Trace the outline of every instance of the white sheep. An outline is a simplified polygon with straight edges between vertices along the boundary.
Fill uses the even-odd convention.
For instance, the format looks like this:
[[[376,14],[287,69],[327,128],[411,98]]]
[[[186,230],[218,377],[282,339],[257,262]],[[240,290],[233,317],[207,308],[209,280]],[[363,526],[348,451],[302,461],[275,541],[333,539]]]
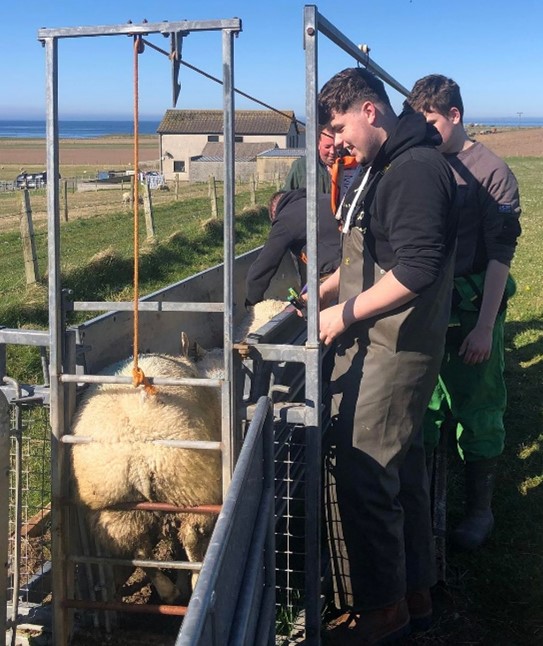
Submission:
[[[147,511],[115,511],[107,508],[120,503],[145,501],[170,503],[179,506],[191,506],[221,503],[221,459],[218,451],[165,447],[151,443],[155,439],[220,441],[221,431],[220,399],[218,389],[199,386],[158,386],[156,395],[148,395],[142,387],[108,384],[101,384],[88,389],[78,407],[72,425],[72,434],[92,437],[92,443],[74,445],[72,449],[72,465],[76,499],[86,510],[91,532],[104,553],[121,558],[150,559],[163,530],[164,514]],[[189,561],[202,561],[215,523],[215,516],[193,512],[171,515],[168,520],[176,522],[178,537]],[[138,362],[147,377],[194,378],[203,375],[186,356],[142,355]],[[188,582],[179,577],[177,587],[161,570],[153,569],[147,572],[164,602],[172,603],[190,594]],[[131,375],[132,361],[111,367],[107,374]],[[115,572],[117,584],[123,583],[118,568]]]
[[[168,515],[139,510],[123,511],[107,509],[119,503],[147,501],[164,502],[187,507],[205,504],[221,504],[221,453],[214,451],[165,447],[151,443],[157,439],[221,441],[221,410],[219,389],[200,386],[158,386],[156,395],[150,395],[141,387],[111,384],[90,386],[79,402],[71,427],[72,435],[91,437],[91,443],[75,444],[72,448],[72,471],[76,501],[85,509],[91,532],[104,553],[121,558],[150,559],[164,531],[165,523],[175,523],[177,537],[190,562],[203,561],[216,516],[193,512]],[[147,377],[188,378],[223,378],[223,350],[218,348],[207,351],[198,350],[198,363],[188,360],[188,339],[183,334],[181,357],[152,354],[139,357],[138,364]],[[148,569],[149,577],[165,603],[185,600],[191,592],[188,580],[181,572],[176,585],[159,569]],[[286,302],[269,300],[258,304],[248,312],[236,336],[241,339],[264,324],[285,308]],[[131,375],[133,363],[129,360],[110,366],[103,374]],[[118,568],[114,570],[117,584],[124,583]],[[197,575],[191,579],[194,586]]]
[[[122,201],[123,205],[130,205],[132,202],[132,193],[129,191],[124,191],[122,195]],[[138,202],[139,204],[143,204],[143,199],[140,195],[138,198]]]
[[[287,302],[274,299],[267,299],[256,304],[248,309],[247,313],[235,334],[236,340],[240,341],[245,339],[248,334],[255,332],[277,315],[283,311],[290,305]]]

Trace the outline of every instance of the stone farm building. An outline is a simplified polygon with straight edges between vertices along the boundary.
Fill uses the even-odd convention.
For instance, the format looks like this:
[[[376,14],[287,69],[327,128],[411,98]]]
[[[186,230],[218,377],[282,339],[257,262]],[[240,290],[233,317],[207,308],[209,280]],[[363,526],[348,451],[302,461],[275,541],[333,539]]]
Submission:
[[[161,164],[161,170],[166,179],[177,179],[184,181],[206,181],[212,175],[221,181],[223,177],[223,110],[188,110],[168,109],[158,128]],[[262,154],[269,154],[278,149],[296,149],[305,146],[305,128],[297,121],[293,111],[278,112],[270,110],[235,110],[234,123],[236,177],[247,178],[257,173],[257,158]],[[288,156],[282,158],[282,176],[286,175],[293,158]],[[267,176],[260,179],[274,179]]]

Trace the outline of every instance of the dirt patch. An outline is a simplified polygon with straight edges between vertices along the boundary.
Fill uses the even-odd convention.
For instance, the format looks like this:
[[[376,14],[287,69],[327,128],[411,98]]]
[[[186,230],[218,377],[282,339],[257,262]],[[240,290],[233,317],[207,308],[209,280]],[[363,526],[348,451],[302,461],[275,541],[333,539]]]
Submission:
[[[59,155],[60,163],[64,165],[100,165],[109,166],[119,164],[126,165],[133,162],[134,156],[133,140],[129,137],[100,137],[82,140],[70,139],[61,139],[59,143]],[[44,139],[0,139],[0,156],[3,164],[16,164],[24,166],[37,165],[46,165],[46,145]],[[151,136],[147,135],[140,138],[139,151],[140,161],[152,161],[159,159],[159,143],[158,136]]]
[[[474,138],[486,146],[496,154],[501,157],[539,157],[543,156],[543,128],[518,128],[483,134],[475,134]]]

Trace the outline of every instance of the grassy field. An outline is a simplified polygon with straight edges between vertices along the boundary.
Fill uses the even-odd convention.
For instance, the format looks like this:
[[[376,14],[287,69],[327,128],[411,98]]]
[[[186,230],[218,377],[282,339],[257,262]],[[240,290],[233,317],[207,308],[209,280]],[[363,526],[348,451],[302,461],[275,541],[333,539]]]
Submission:
[[[506,376],[509,392],[509,406],[506,419],[507,443],[500,467],[495,500],[496,528],[488,544],[474,554],[448,552],[447,582],[435,590],[436,622],[430,633],[406,640],[406,644],[521,646],[543,645],[543,406],[541,392],[543,380],[543,258],[540,242],[543,237],[543,194],[541,190],[543,158],[518,157],[507,160],[517,176],[521,191],[523,232],[512,269],[517,285],[517,294],[510,302],[506,327]],[[111,213],[75,219],[62,225],[64,284],[76,292],[77,299],[127,299],[131,292],[131,259],[130,214],[116,207]],[[221,261],[221,234],[212,228],[202,228],[202,221],[209,217],[208,196],[191,196],[179,201],[156,205],[157,241],[143,245],[142,268],[142,293],[146,293]],[[0,286],[3,296],[0,306],[0,323],[11,327],[34,327],[47,325],[47,305],[44,283],[30,290],[25,287],[18,232],[3,231],[0,235],[4,258],[0,271]],[[242,211],[249,200],[248,194],[238,196],[237,253],[259,245],[269,229],[264,211]],[[450,528],[459,520],[462,508],[462,475],[459,461],[451,450],[448,507]],[[17,356],[17,377],[30,379],[40,366],[35,356]],[[37,224],[40,267],[44,272],[45,245],[44,225]],[[258,193],[258,202],[264,204],[275,187],[269,186]]]

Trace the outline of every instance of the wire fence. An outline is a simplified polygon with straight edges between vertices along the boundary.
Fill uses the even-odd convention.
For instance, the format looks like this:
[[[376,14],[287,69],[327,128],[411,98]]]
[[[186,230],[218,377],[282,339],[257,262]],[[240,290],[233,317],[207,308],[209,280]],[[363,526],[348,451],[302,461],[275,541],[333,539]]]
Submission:
[[[77,266],[87,263],[98,254],[109,252],[126,256],[133,242],[133,227],[134,211],[131,201],[130,184],[119,183],[105,189],[98,185],[90,190],[70,192],[69,186],[61,191],[61,225],[62,271],[70,272]],[[38,284],[47,273],[47,217],[45,188],[27,191],[26,211],[30,211],[30,234],[24,232],[25,209],[24,190],[0,194],[0,245],[3,261],[0,271],[0,287],[5,295],[18,292],[30,284]],[[139,207],[141,243],[151,245],[166,241],[173,234],[181,234],[212,218],[222,219],[223,207],[222,182],[211,182],[182,185],[172,182],[165,184],[166,188],[149,190],[152,219],[152,231],[148,230],[147,204]],[[279,187],[279,180],[271,183],[259,183],[253,178],[248,182],[237,182],[235,193],[235,209],[237,214],[253,206],[266,206],[271,194]],[[33,241],[26,240],[25,236],[31,235]]]

